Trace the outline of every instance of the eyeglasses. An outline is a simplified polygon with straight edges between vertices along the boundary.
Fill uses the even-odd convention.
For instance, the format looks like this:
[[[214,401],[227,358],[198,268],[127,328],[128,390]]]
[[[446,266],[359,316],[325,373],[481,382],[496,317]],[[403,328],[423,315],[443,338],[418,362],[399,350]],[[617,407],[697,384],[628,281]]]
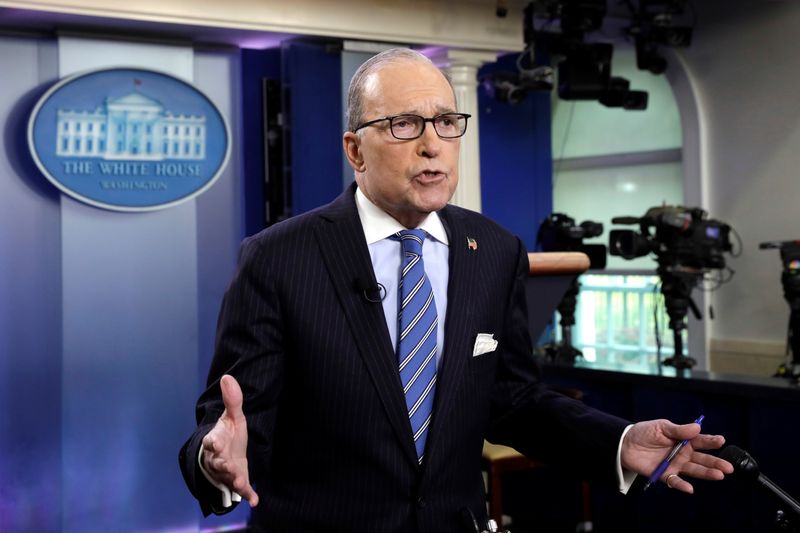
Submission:
[[[379,118],[362,124],[353,130],[354,133],[363,128],[385,121],[389,121],[391,135],[400,140],[413,140],[423,135],[426,123],[431,122],[439,138],[450,139],[461,137],[465,134],[467,126],[467,120],[471,115],[463,113],[445,113],[429,118],[413,114],[404,114]]]

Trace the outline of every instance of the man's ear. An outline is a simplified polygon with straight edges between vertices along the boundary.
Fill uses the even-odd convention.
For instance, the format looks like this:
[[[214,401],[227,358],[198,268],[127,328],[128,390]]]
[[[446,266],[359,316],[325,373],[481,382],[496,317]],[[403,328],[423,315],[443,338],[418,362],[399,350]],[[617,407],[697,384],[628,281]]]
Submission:
[[[356,133],[350,132],[345,132],[343,136],[343,146],[345,154],[351,167],[357,172],[363,172],[366,168],[360,146],[361,138]]]

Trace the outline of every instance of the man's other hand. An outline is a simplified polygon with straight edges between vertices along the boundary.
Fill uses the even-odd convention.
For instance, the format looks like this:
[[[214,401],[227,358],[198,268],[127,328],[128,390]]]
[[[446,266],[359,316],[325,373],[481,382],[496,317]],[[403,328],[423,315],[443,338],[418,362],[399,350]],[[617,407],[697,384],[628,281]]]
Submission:
[[[203,439],[203,465],[209,475],[248,501],[251,507],[258,505],[259,497],[250,485],[248,472],[247,449],[248,436],[246,419],[242,411],[243,395],[238,383],[231,375],[223,375],[220,381],[220,386],[225,409],[214,427]]]
[[[709,480],[722,480],[725,474],[733,473],[733,466],[727,461],[698,450],[718,449],[726,442],[723,436],[700,434],[701,426],[695,423],[677,425],[667,420],[661,419],[641,422],[634,425],[625,436],[622,445],[621,461],[624,468],[649,477],[676,444],[685,439],[689,442],[682,448],[661,477],[661,481],[668,482],[668,487],[688,493],[693,493],[693,486],[680,476],[685,476]]]

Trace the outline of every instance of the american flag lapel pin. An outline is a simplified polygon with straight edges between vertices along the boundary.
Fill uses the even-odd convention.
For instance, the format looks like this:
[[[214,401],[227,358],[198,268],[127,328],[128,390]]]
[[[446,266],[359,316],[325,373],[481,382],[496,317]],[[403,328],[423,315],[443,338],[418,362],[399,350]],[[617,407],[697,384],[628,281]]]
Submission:
[[[477,242],[474,238],[468,237],[467,238],[467,245],[468,249],[475,251],[477,250]]]

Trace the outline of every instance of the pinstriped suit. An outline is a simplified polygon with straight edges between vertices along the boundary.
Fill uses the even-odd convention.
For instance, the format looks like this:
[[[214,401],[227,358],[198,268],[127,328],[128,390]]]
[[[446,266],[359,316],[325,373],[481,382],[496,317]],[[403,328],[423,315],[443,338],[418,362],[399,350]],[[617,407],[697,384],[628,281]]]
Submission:
[[[527,255],[520,241],[483,216],[449,205],[439,212],[450,240],[450,265],[444,354],[438,374],[434,409],[423,466],[418,465],[395,355],[380,303],[369,303],[355,286],[356,279],[375,279],[355,203],[353,186],[330,204],[267,229],[243,242],[239,269],[228,290],[220,314],[216,352],[209,374],[209,388],[201,395],[197,407],[198,429],[181,451],[181,467],[190,490],[198,498],[205,513],[218,510],[219,493],[203,477],[196,465],[200,442],[223,412],[218,381],[224,372],[233,375],[242,386],[248,423],[250,476],[262,500],[252,514],[253,526],[269,531],[449,532],[468,531],[460,515],[466,506],[479,518],[486,516],[480,462],[484,437],[546,460],[569,462],[568,466],[613,481],[616,449],[625,421],[601,413],[546,389],[539,381],[531,356],[522,279],[528,274]],[[477,333],[493,333],[500,343],[496,351],[472,358]],[[476,251],[467,248],[467,237],[479,243]]]

